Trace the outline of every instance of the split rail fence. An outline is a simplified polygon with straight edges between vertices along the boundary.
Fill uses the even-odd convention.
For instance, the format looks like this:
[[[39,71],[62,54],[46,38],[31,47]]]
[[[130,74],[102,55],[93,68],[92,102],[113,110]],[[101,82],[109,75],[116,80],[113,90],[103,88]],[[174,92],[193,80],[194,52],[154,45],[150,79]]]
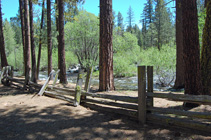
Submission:
[[[57,71],[54,81],[54,83],[52,86],[48,86],[49,78],[44,85],[41,85],[30,82],[29,85],[41,89],[38,94],[41,95],[43,94],[52,97],[64,100],[73,103],[74,106],[82,105],[89,108],[101,111],[106,111],[108,112],[121,114],[137,119],[141,125],[148,123],[154,123],[162,125],[166,125],[184,127],[202,131],[211,132],[211,112],[197,112],[181,110],[169,108],[162,108],[154,106],[154,98],[162,98],[167,100],[185,102],[195,103],[200,104],[211,105],[211,96],[205,95],[190,95],[167,93],[153,93],[153,66],[138,66],[138,97],[115,95],[108,94],[102,93],[93,93],[89,92],[90,83],[92,71],[92,68],[90,68],[87,74],[84,91],[82,88],[83,78],[82,80],[82,75],[79,71],[78,77],[77,84],[75,89],[60,88],[55,86],[55,84],[59,72]],[[16,82],[20,84],[24,84],[24,80],[16,79],[8,76],[7,79],[13,82]]]

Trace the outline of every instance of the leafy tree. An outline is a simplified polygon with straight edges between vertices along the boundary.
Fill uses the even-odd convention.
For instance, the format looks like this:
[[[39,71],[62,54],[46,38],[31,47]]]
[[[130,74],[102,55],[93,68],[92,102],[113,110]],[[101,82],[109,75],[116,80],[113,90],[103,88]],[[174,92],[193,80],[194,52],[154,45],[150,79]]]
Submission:
[[[128,17],[127,18],[128,28],[127,26],[127,31],[132,33],[132,28],[134,21],[134,13],[131,7],[132,6],[130,6],[127,13]]]
[[[2,15],[1,0],[0,1],[0,46],[1,60],[1,67],[7,66],[8,64],[6,55],[5,50],[5,45],[4,41],[3,28]]]
[[[201,72],[202,80],[203,90],[203,94],[207,95],[211,95],[211,46],[210,41],[211,43],[211,37],[209,31],[210,33],[211,27],[211,1],[208,1],[207,5],[206,3],[206,19],[203,34],[202,48],[201,55]]]
[[[113,50],[112,43],[113,37],[112,12],[112,0],[100,0],[100,42],[99,61],[99,67],[100,71],[99,76],[99,90],[102,91],[107,91],[114,90],[114,86],[113,67]]]
[[[191,94],[198,95],[202,93],[202,89],[200,71],[200,56],[199,39],[198,28],[198,24],[197,7],[196,0],[190,0],[192,1],[186,0],[182,0],[182,8],[183,28],[183,56],[185,63],[185,94]],[[193,106],[192,104],[188,103],[187,102],[186,106]]]
[[[73,51],[76,55],[81,66],[81,67],[86,69],[90,67],[90,66],[94,66],[97,65],[96,62],[98,60],[99,52],[98,48],[99,46],[99,27],[97,26],[99,23],[98,18],[93,14],[89,13],[85,11],[80,11],[78,15],[74,17],[76,20],[72,22],[68,22],[65,26],[65,32],[66,38],[65,40],[66,44],[66,48],[70,46],[70,51]],[[70,33],[71,31],[71,35]]]
[[[64,19],[65,23],[70,22],[68,21],[72,21],[74,20],[74,16],[75,16],[79,13],[79,9],[78,6],[82,4],[84,4],[85,0],[64,0],[64,8],[65,6],[64,13]]]

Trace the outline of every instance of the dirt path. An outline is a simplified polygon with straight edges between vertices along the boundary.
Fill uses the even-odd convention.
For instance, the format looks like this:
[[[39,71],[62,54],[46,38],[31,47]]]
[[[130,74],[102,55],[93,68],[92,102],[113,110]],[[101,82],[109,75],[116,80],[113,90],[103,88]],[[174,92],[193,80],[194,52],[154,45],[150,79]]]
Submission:
[[[194,134],[193,131],[183,130],[174,128],[163,128],[160,126],[147,126],[143,127],[139,126],[137,122],[127,117],[122,116],[114,114],[105,113],[93,111],[83,107],[74,107],[70,104],[64,101],[58,100],[43,96],[41,97],[35,96],[37,97],[31,98],[33,94],[24,94],[21,90],[0,86],[0,140],[42,140],[46,139],[53,140],[118,140],[143,140],[141,139],[150,140],[176,140],[174,139],[183,140],[193,140],[191,139],[200,140],[207,139],[211,140],[211,137],[206,135]]]

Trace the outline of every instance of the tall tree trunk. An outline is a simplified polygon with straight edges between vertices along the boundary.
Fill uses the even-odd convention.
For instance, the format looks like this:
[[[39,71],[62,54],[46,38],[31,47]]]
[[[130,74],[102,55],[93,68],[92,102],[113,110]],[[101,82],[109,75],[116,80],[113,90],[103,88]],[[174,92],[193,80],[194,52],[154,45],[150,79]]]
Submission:
[[[2,13],[1,0],[0,1],[0,46],[1,60],[1,67],[8,66],[7,57],[6,58],[5,47],[4,39],[3,30],[3,26],[2,17]]]
[[[25,47],[25,27],[24,22],[25,24],[24,17],[24,9],[23,11],[24,5],[23,0],[19,0],[19,9],[20,13],[21,25],[22,37],[23,51],[23,56],[24,60],[23,58],[24,67],[26,65],[25,58],[25,51],[24,53]],[[25,75],[25,68],[24,70],[23,75]]]
[[[52,70],[52,45],[51,30],[51,0],[47,0],[47,26],[48,38],[47,36],[48,40],[48,75],[50,75],[50,73]]]
[[[204,3],[204,8],[206,8],[209,0],[205,0]]]
[[[34,39],[34,35],[33,20],[33,7],[32,0],[29,0],[29,6],[30,22],[30,29],[31,45],[31,54],[32,58],[31,56],[32,60],[32,70],[31,81],[35,83],[37,83],[37,79],[36,64],[36,59],[35,48]]]
[[[57,14],[56,15],[56,31],[59,32],[59,26],[58,13],[58,0],[55,0],[55,6],[56,4],[55,10]],[[60,62],[58,61],[58,69],[60,69]],[[59,33],[57,36],[57,40],[59,43]],[[58,55],[58,60],[61,60],[60,59],[60,55]],[[59,74],[59,76],[60,76],[60,75]]]
[[[66,84],[67,82],[66,71],[65,56],[65,51],[64,36],[64,2],[63,0],[59,0],[58,3],[59,17],[58,15],[59,27],[58,25],[59,29],[59,35],[58,50],[58,54],[59,58],[58,63],[59,61],[60,75],[60,83]]]
[[[182,8],[183,28],[183,56],[185,64],[185,94],[200,95],[202,92],[202,86],[200,72],[200,55],[199,40],[198,25],[197,6],[196,0],[182,0]]]
[[[40,62],[41,56],[42,42],[42,32],[43,28],[44,16],[44,12],[45,6],[44,8],[45,4],[45,0],[43,0],[42,5],[42,12],[41,19],[40,30],[39,45],[38,55],[37,66],[37,77],[39,80],[39,74]]]
[[[28,2],[28,0],[24,0],[24,18],[25,24],[24,22],[25,28],[25,51],[24,49],[25,55],[25,63],[26,61],[25,68],[25,85],[28,85],[30,76],[31,65],[30,58],[30,33],[29,18]]]
[[[100,43],[99,62],[100,73],[99,76],[99,90],[102,91],[108,91],[113,90],[115,89],[114,85],[113,70],[113,54],[112,39],[113,41],[112,34],[112,0],[100,0]]]
[[[211,95],[211,32],[210,34],[211,28],[211,1],[209,1],[206,6],[206,17],[205,24],[203,32],[202,46],[201,63],[201,72],[202,80],[203,90],[203,94],[207,95]]]
[[[179,89],[184,88],[185,84],[184,86],[184,74],[185,74],[184,70],[184,66],[183,51],[183,29],[182,24],[183,26],[182,19],[182,0],[176,0],[176,41],[177,51],[176,68],[176,79],[174,87],[175,89]]]

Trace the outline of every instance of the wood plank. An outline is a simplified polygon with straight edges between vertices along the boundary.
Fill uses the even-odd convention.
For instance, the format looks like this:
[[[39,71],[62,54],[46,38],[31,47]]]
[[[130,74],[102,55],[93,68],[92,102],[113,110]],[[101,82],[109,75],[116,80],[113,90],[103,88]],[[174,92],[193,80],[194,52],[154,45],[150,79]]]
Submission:
[[[211,119],[211,113],[205,112],[198,112],[186,111],[173,109],[165,108],[152,107],[148,107],[147,110],[154,112],[158,112],[164,114],[173,114],[177,115],[186,116],[193,118],[207,119]]]
[[[147,92],[153,92],[153,66],[147,66]],[[149,107],[153,107],[153,97],[147,96],[147,106]]]
[[[80,69],[78,74],[77,83],[75,90],[75,98],[74,105],[76,108],[79,104],[80,106],[81,98],[81,94],[82,86],[83,82],[81,69]]]
[[[59,99],[72,103],[74,102],[74,99],[69,98],[65,96],[52,92],[48,91],[46,91],[45,90],[44,95],[49,96],[54,98]]]
[[[163,125],[167,125],[172,126],[170,127],[177,126],[187,128],[203,131],[207,132],[211,132],[211,124],[207,123],[201,123],[199,122],[186,119],[176,118],[169,117],[155,114],[147,114],[147,121],[150,123],[158,124],[161,125],[161,124]]]
[[[114,108],[104,107],[88,103],[82,103],[81,105],[85,107],[87,107],[94,110],[98,111],[107,112],[119,114],[127,116],[134,118],[137,118],[137,111],[126,110],[124,109]]]
[[[25,80],[16,79],[16,78],[7,77],[10,81],[21,84],[25,84],[24,83]]]
[[[51,73],[50,73],[48,78],[40,90],[38,94],[38,95],[42,96],[48,86],[50,80],[52,75],[55,71],[53,70],[52,69]]]
[[[110,99],[116,101],[121,101],[131,103],[137,103],[138,102],[138,98],[137,97],[125,96],[121,96],[113,95],[105,94],[93,93],[87,92],[82,90],[82,92],[81,90],[82,95],[89,96],[95,98],[96,97],[97,98]]]
[[[107,105],[111,106],[124,108],[129,109],[138,110],[138,106],[136,105],[131,104],[119,103],[112,102],[104,100],[100,100],[90,99],[87,98],[86,100],[83,100],[83,102],[90,103],[100,104]]]
[[[140,124],[143,125],[146,123],[146,67],[144,66],[138,66],[138,119]]]
[[[191,102],[201,104],[206,104],[211,105],[211,96],[205,95],[193,95],[181,94],[165,93],[155,93],[149,92],[148,91],[147,96],[159,98],[164,98],[170,100],[176,101]]]

